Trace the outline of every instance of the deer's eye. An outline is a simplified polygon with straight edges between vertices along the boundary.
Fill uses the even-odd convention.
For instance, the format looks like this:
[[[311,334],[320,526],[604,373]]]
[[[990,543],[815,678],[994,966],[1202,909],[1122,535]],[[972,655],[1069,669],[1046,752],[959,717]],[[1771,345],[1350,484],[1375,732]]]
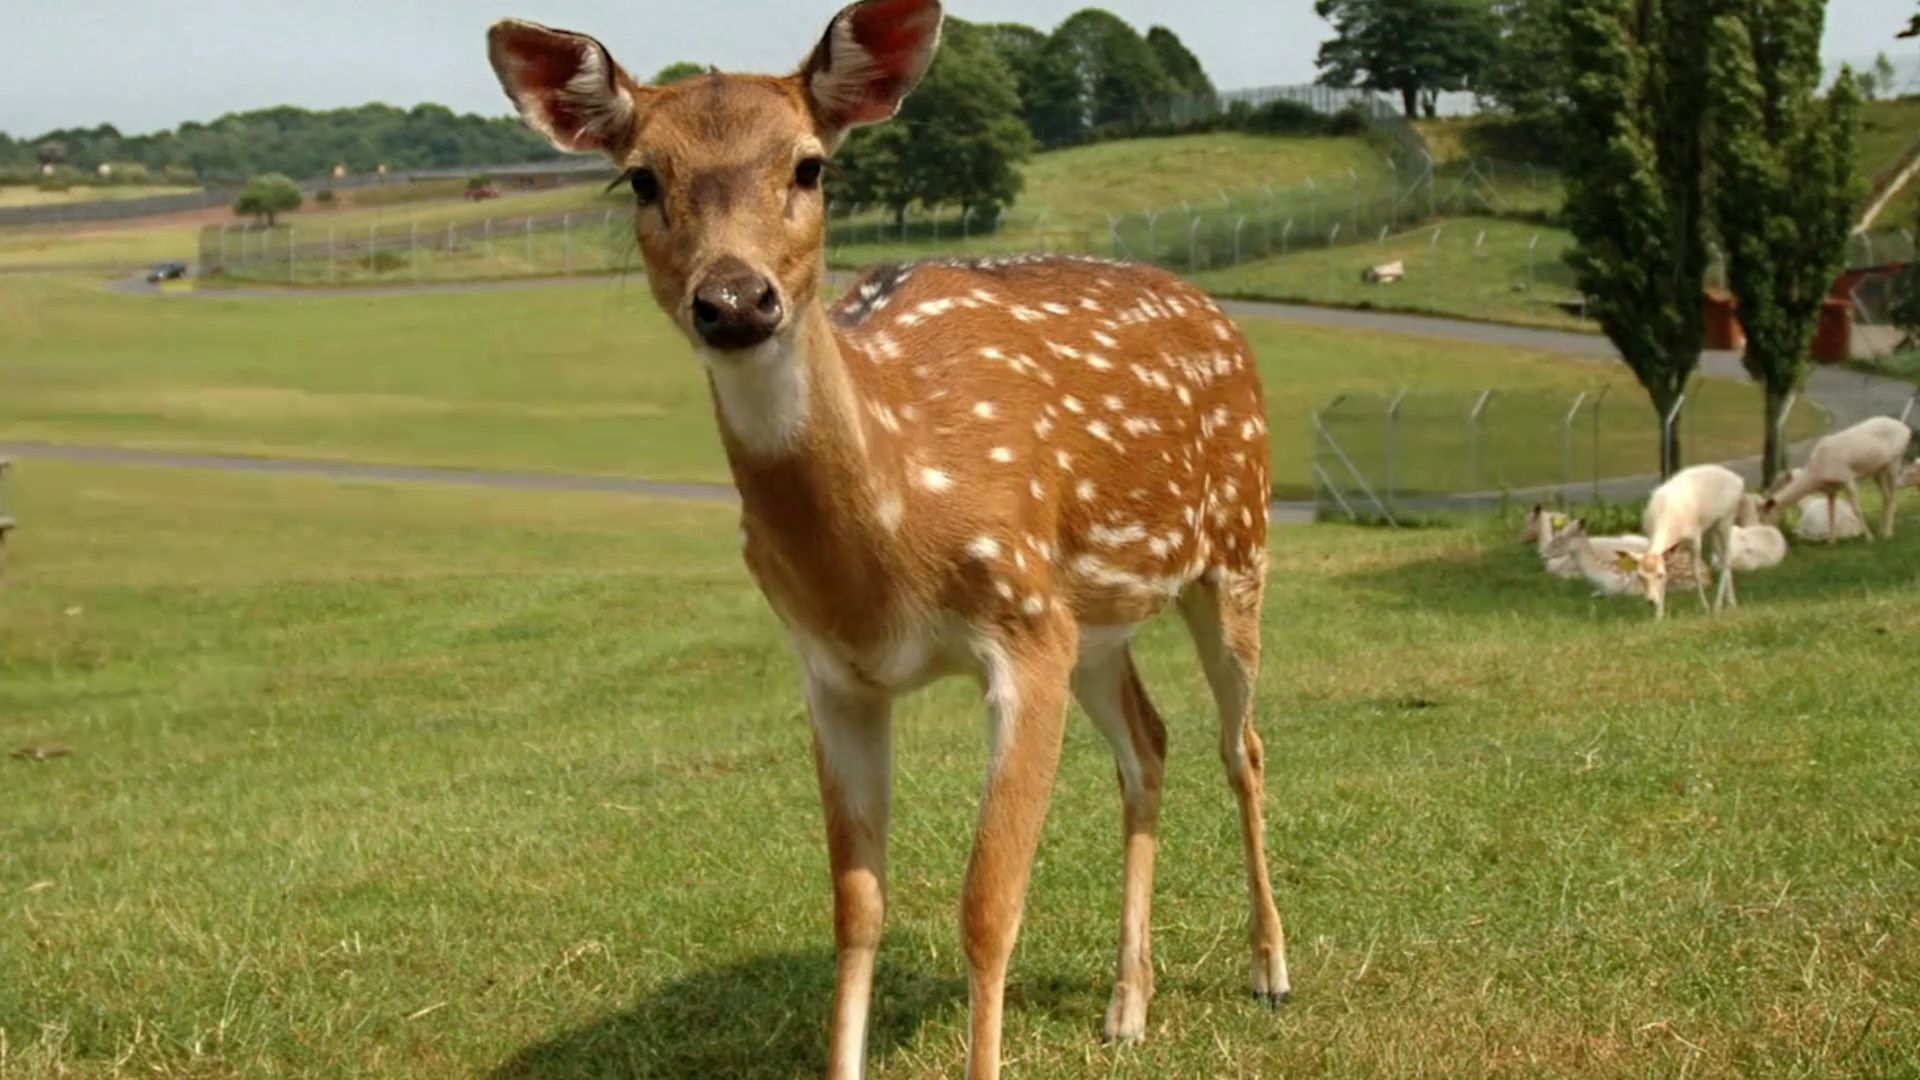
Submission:
[[[808,157],[801,160],[795,168],[794,181],[799,188],[811,190],[819,186],[824,166],[824,160],[818,157]]]
[[[646,206],[651,205],[658,201],[660,193],[658,177],[651,169],[643,167],[634,170],[630,175],[629,182],[639,205]]]

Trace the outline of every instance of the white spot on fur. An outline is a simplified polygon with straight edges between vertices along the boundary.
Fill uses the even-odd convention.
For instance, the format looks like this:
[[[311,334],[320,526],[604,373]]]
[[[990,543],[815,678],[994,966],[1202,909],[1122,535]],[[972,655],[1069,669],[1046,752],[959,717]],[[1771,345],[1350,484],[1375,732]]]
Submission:
[[[982,535],[975,538],[968,543],[967,548],[968,553],[978,560],[987,561],[997,558],[1001,550],[1000,544],[994,538]]]
[[[1012,463],[1014,459],[1014,454],[1009,448],[1003,447],[995,447],[989,453],[990,459],[996,462],[1003,463]]]
[[[951,488],[952,480],[946,473],[940,470],[931,468],[924,468],[920,471],[919,478],[920,485],[927,490],[936,493],[943,492]]]
[[[971,411],[974,415],[982,419],[992,419],[995,415],[995,407],[991,401],[981,401],[974,404]]]

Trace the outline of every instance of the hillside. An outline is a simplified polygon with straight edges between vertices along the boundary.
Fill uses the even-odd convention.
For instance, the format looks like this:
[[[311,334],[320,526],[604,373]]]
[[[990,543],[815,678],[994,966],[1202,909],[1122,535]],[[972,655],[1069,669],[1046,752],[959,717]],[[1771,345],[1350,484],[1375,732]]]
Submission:
[[[1876,181],[1897,168],[1904,152],[1920,142],[1920,97],[1909,97],[1893,101],[1869,102],[1862,108],[1861,127],[1855,147],[1855,166],[1863,200],[1871,195]],[[1911,182],[1880,211],[1875,228],[1912,228],[1916,211],[1920,211],[1920,183]]]

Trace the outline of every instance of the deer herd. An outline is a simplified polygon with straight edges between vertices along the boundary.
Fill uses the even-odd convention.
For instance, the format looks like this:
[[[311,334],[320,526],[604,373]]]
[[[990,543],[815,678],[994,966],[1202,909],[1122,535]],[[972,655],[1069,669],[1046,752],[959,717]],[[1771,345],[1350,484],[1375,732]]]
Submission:
[[[1882,493],[1880,532],[1886,539],[1893,536],[1898,490],[1920,486],[1920,463],[1905,462],[1913,432],[1903,420],[1881,416],[1867,419],[1816,441],[1804,467],[1783,471],[1764,496],[1748,492],[1742,476],[1717,464],[1681,469],[1651,494],[1642,519],[1648,535],[1589,537],[1585,523],[1536,504],[1522,527],[1521,542],[1535,544],[1547,570],[1557,576],[1589,580],[1597,595],[1642,596],[1652,604],[1656,618],[1664,616],[1666,589],[1675,585],[1695,587],[1705,608],[1707,577],[1716,576],[1716,593],[1711,609],[1737,605],[1733,575],[1775,567],[1785,560],[1789,547],[1779,526],[1784,514],[1810,497],[1818,497],[1801,519],[1800,537],[1833,542],[1850,534],[1875,539],[1859,505],[1858,481],[1871,478]],[[1703,561],[1703,550],[1711,544],[1713,555]],[[1849,532],[1846,522],[1859,524],[1859,532]]]
[[[799,69],[784,77],[712,73],[663,87],[637,83],[595,38],[520,21],[500,21],[487,34],[490,63],[525,121],[563,150],[604,153],[634,192],[634,232],[654,299],[690,341],[710,383],[717,425],[741,502],[745,561],[797,654],[827,832],[836,962],[827,1066],[832,1077],[861,1076],[885,897],[895,698],[946,675],[975,680],[987,711],[987,764],[959,910],[969,998],[967,1075],[998,1075],[1005,980],[1072,699],[1104,734],[1118,766],[1124,857],[1117,967],[1103,1032],[1117,1042],[1142,1038],[1154,981],[1148,924],[1167,733],[1129,650],[1137,628],[1170,607],[1186,622],[1217,708],[1219,757],[1237,803],[1247,887],[1250,990],[1272,1004],[1289,994],[1285,944],[1264,853],[1262,742],[1252,726],[1266,570],[1267,431],[1260,384],[1247,342],[1230,317],[1196,287],[1156,268],[1085,257],[1042,255],[933,260],[872,270],[832,303],[823,295],[824,167],[851,129],[891,118],[935,56],[942,15],[939,0],[865,0],[838,12]],[[1645,546],[1631,553],[1654,601],[1680,568],[1662,566],[1666,548],[1724,539],[1740,490],[1714,477],[1668,494]],[[1786,494],[1831,489],[1824,463]]]

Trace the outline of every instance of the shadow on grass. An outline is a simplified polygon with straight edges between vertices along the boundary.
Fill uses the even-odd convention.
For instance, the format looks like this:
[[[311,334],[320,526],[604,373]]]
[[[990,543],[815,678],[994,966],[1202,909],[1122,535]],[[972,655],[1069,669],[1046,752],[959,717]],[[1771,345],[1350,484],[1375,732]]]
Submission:
[[[831,948],[762,953],[665,984],[631,1007],[524,1048],[490,1074],[493,1080],[560,1080],[564,1078],[734,1078],[770,1080],[820,1076],[825,1071],[834,964]],[[866,1057],[874,1062],[912,1041],[928,1018],[941,1015],[957,1034],[964,1030],[967,994],[960,960],[953,949],[942,950],[943,960],[932,960],[924,943],[890,936],[880,951]],[[1096,1020],[1105,1001],[1095,985],[1032,972],[1008,987],[1008,1009],[1052,1012],[1079,1010]]]
[[[1594,597],[1587,581],[1556,578],[1545,572],[1532,548],[1490,540],[1478,550],[1354,571],[1339,577],[1340,586],[1366,595],[1373,606],[1472,616],[1518,613],[1546,617],[1590,618],[1595,607],[1613,617],[1636,622],[1650,617],[1649,604],[1637,597]],[[1737,575],[1736,584],[1742,604],[1801,604],[1912,587],[1920,560],[1920,540],[1913,523],[1892,542],[1845,541],[1832,545],[1791,539],[1788,559],[1776,568]],[[1700,614],[1692,589],[1669,591],[1669,615]]]

